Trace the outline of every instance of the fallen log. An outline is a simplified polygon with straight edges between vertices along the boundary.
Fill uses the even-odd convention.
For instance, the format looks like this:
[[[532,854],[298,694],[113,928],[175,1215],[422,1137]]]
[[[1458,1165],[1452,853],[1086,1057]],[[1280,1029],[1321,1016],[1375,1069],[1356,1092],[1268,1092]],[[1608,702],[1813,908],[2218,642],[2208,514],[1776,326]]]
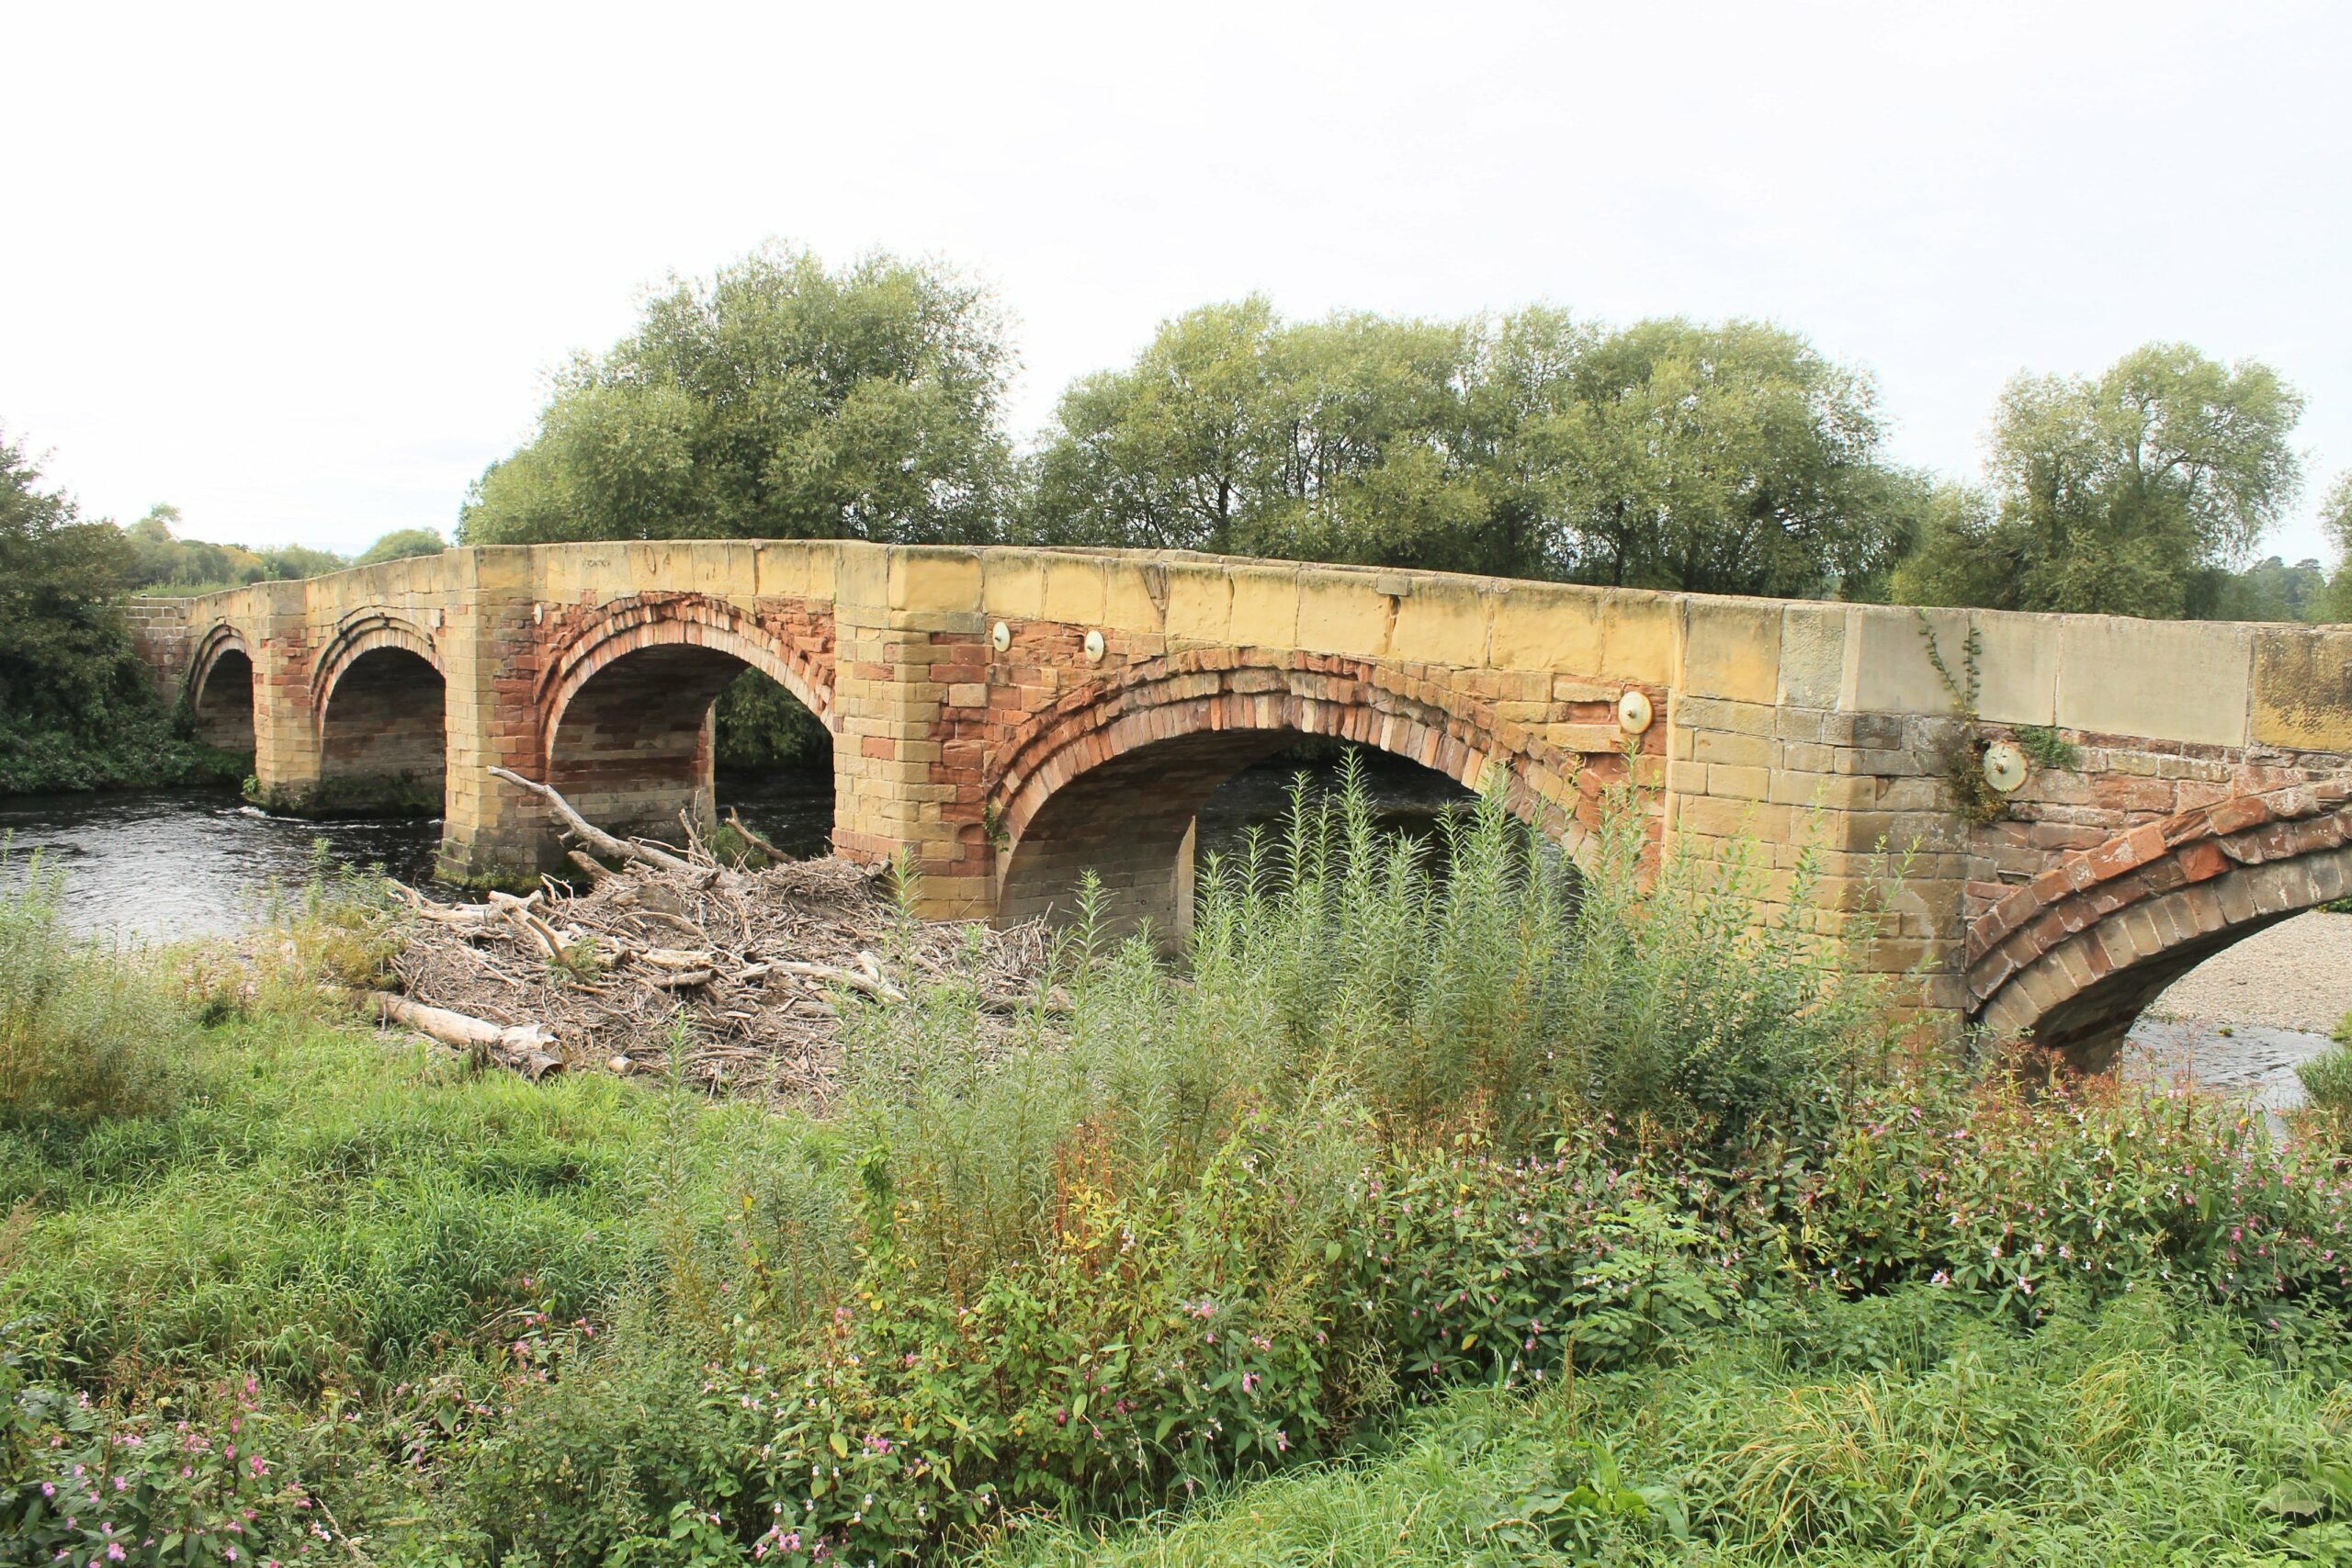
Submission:
[[[561,1061],[542,1048],[554,1043],[554,1035],[538,1023],[507,1027],[449,1010],[424,1005],[390,992],[370,991],[366,998],[380,1019],[418,1032],[443,1043],[488,1055],[535,1080],[563,1068]]]
[[[567,858],[588,876],[592,887],[598,886],[614,877],[616,874],[584,852],[574,849],[567,852]]]
[[[458,927],[480,928],[495,918],[495,911],[487,905],[446,907],[427,900],[415,889],[394,878],[385,877],[385,885],[407,904],[411,912],[424,919]],[[537,899],[539,896],[535,892],[530,897]]]
[[[770,963],[768,968],[772,971],[838,984],[867,995],[892,1001],[905,1001],[905,992],[879,977],[836,966],[798,961],[777,960]]]
[[[639,841],[622,840],[587,822],[554,787],[527,779],[505,768],[493,766],[487,771],[493,776],[523,788],[545,801],[565,823],[570,831],[596,852],[616,858],[629,860],[672,872],[692,874],[702,869],[685,858]]]

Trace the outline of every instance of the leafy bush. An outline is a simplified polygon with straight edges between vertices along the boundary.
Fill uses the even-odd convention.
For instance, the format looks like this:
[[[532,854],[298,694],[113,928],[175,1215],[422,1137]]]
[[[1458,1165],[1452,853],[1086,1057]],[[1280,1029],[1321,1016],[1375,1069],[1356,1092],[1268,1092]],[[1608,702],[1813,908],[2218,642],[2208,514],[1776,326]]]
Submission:
[[[2313,1058],[2300,1064],[2296,1069],[2310,1108],[2327,1122],[2339,1127],[2352,1126],[2352,1018],[2347,1018],[2335,1032],[2335,1043]]]
[[[1670,1191],[1652,1197],[1645,1175],[1580,1157],[1509,1162],[1483,1156],[1429,1160],[1397,1169],[1367,1192],[1357,1235],[1357,1300],[1375,1343],[1393,1348],[1403,1375],[1417,1385],[1479,1379],[1512,1387],[1540,1383],[1564,1368],[1620,1367],[1672,1352],[1694,1335],[1729,1320],[1749,1284],[1749,1260]]]
[[[2273,1331],[2310,1333],[2312,1319],[2352,1309],[2352,1183],[2326,1151],[2274,1145],[2259,1111],[2195,1094],[2094,1080],[1999,1075],[1973,1083],[1956,1075],[1922,1072],[1860,1095],[1789,1216],[1804,1259],[1841,1290],[1873,1290],[1923,1278],[1957,1286],[2034,1321],[2052,1286],[2106,1294],[2146,1284],[2187,1289],[2243,1312]]]
[[[85,1397],[29,1379],[19,1356],[0,1348],[0,1563],[181,1564],[259,1562],[273,1552],[299,1561],[331,1538],[305,1488],[281,1476],[273,1457],[273,1417],[259,1408],[255,1382],[205,1390],[193,1398],[162,1398],[148,1409],[128,1412],[95,1406]]]
[[[0,1122],[44,1118],[77,1120],[149,1112],[168,1104],[176,1089],[175,1043],[188,1029],[185,1015],[153,967],[72,938],[59,925],[60,880],[35,859],[28,863],[22,886],[0,893]]]

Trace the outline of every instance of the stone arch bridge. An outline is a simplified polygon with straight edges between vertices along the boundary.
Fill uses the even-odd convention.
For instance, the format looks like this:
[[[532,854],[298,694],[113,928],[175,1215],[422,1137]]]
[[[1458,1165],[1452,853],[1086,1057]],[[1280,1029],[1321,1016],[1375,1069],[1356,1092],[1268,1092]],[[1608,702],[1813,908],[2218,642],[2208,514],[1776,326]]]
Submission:
[[[2352,630],[1936,612],[1927,622],[1955,671],[1972,626],[1982,639],[1979,739],[2029,739],[2041,754],[1998,821],[1973,824],[1953,810],[1941,758],[1967,736],[1915,611],[1650,592],[1161,553],[886,547],[847,542],[657,542],[475,548],[183,601],[142,601],[132,613],[144,655],[211,740],[252,751],[262,795],[291,809],[379,801],[387,793],[445,805],[444,872],[477,880],[526,877],[549,862],[554,838],[537,799],[488,776],[493,763],[552,783],[603,824],[657,833],[712,807],[712,701],[741,669],[758,668],[788,688],[833,735],[837,852],[865,863],[911,853],[927,914],[1014,919],[1065,907],[1083,869],[1102,874],[1116,918],[1181,930],[1191,908],[1193,816],[1222,780],[1306,735],[1345,737],[1474,784],[1498,773],[1512,807],[1576,850],[1614,783],[1640,784],[1653,834],[1703,854],[1744,835],[1763,845],[1767,897],[1791,897],[1800,854],[1816,856],[1818,918],[1834,922],[1861,904],[1882,845],[1909,852],[1871,962],[1921,977],[1922,1000],[2100,1060],[2147,998],[2196,962],[2263,925],[2352,891]]]

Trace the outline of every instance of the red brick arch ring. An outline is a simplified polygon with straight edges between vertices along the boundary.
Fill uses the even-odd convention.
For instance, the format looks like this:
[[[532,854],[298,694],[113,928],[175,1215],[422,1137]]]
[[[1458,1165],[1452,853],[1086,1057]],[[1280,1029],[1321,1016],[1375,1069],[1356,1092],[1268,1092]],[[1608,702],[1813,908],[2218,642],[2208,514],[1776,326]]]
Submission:
[[[826,650],[799,645],[769,631],[724,600],[698,594],[635,597],[604,605],[566,638],[543,667],[536,694],[541,735],[551,747],[564,715],[582,687],[603,671],[634,652],[654,647],[694,647],[726,655],[775,679],[830,729],[837,728],[832,712],[830,667],[820,659]]]
[[[1019,727],[997,748],[985,791],[993,829],[1010,849],[998,857],[1001,902],[1014,918],[1067,897],[1067,885],[1094,859],[1171,852],[1208,795],[1227,777],[1307,735],[1335,737],[1385,750],[1476,787],[1498,765],[1509,808],[1577,855],[1584,854],[1606,791],[1627,772],[1623,754],[1577,752],[1551,745],[1537,727],[1498,722],[1475,700],[1442,699],[1430,682],[1357,659],[1244,649],[1192,651],[1143,660],[1070,693]],[[1602,700],[1560,716],[1583,725],[1614,724],[1613,704]],[[1147,867],[1136,874],[1139,886],[1156,874]]]
[[[1967,1010],[1981,1025],[2004,1037],[2026,1033],[2086,1069],[2108,1066],[2134,1018],[2171,982],[2225,946],[2303,910],[2352,894],[2352,778],[2235,797],[2153,822],[2067,858],[1978,918],[1970,930],[1966,952]]]
[[[224,655],[233,653],[243,656],[251,665],[253,644],[242,631],[229,622],[214,622],[194,643],[184,689],[190,706],[201,705],[209,683]]]
[[[432,633],[413,622],[382,607],[368,607],[345,615],[312,662],[309,692],[312,725],[322,732],[334,691],[354,664],[366,655],[384,649],[412,653],[424,660],[435,673],[446,676],[443,661]]]

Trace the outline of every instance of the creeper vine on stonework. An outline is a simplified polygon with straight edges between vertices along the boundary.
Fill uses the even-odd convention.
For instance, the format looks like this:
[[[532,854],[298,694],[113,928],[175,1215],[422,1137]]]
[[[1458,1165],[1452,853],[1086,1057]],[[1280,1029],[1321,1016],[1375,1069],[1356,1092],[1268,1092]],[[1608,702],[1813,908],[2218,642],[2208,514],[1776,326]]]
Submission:
[[[1962,676],[1956,676],[1942,655],[1936,631],[1924,608],[1917,611],[1928,660],[1951,699],[1961,723],[1958,736],[1943,749],[1939,760],[1958,812],[1972,824],[1985,825],[2003,819],[2008,813],[2008,801],[1985,777],[1984,759],[1990,743],[1984,737],[1980,712],[1982,637],[1972,617],[1962,648]]]

